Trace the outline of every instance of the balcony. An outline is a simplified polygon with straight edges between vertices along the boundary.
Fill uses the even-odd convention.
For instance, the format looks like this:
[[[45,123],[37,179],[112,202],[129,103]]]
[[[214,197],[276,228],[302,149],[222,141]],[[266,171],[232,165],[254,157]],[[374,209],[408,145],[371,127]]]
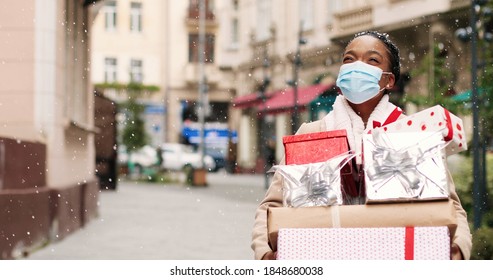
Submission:
[[[199,22],[198,16],[197,18],[186,18],[185,23],[188,28],[188,30],[198,30]],[[218,21],[217,21],[213,19],[208,19],[205,21],[206,31],[209,32],[213,32],[213,33],[217,30],[218,26]]]
[[[364,6],[349,10],[345,10],[334,14],[334,37],[341,37],[345,36],[364,30],[368,30],[373,28],[373,8],[370,6]]]
[[[191,20],[198,20],[199,18],[200,12],[198,7],[189,7],[188,10],[188,19]],[[206,15],[205,19],[208,21],[213,21],[215,20],[215,16],[214,12],[210,10],[206,10],[205,15],[206,13]]]
[[[186,23],[189,28],[194,29],[199,26],[200,11],[199,10],[198,4],[196,5],[190,5],[187,11],[187,16],[185,20]],[[205,19],[206,29],[218,27],[217,26],[218,24],[215,15],[214,11],[207,8],[205,12]],[[208,7],[208,5],[205,6]]]
[[[472,4],[470,0],[450,0],[450,8],[453,9],[457,9],[467,7]]]

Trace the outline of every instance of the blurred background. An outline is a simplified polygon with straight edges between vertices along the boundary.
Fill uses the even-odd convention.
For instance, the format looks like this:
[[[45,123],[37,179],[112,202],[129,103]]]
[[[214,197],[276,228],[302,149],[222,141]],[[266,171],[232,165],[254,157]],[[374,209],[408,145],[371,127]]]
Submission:
[[[387,33],[401,51],[401,78],[391,90],[390,99],[408,114],[439,104],[463,119],[470,150],[448,159],[462,203],[468,212],[474,237],[473,258],[493,259],[492,175],[490,170],[493,124],[493,105],[490,101],[493,88],[493,55],[490,43],[493,38],[493,1],[465,0],[192,0],[185,1],[139,0],[50,0],[16,1],[0,0],[0,224],[0,259],[19,258],[49,243],[60,241],[99,218],[102,192],[118,192],[121,184],[130,182],[198,186],[211,186],[210,179],[228,182],[233,176],[257,175],[262,177],[250,212],[270,182],[265,172],[283,157],[282,137],[294,133],[301,123],[319,119],[329,112],[338,93],[335,83],[345,45],[357,31],[373,30]]]

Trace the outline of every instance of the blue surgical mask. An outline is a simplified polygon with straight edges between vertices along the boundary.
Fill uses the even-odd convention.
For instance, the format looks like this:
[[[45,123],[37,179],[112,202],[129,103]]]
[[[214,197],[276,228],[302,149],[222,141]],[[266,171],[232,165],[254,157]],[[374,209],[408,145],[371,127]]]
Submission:
[[[337,79],[336,84],[341,90],[347,100],[354,104],[360,104],[365,102],[376,96],[382,89],[380,89],[379,83],[382,73],[388,73],[379,68],[360,61],[357,61],[352,63],[344,64],[340,67],[340,71]]]

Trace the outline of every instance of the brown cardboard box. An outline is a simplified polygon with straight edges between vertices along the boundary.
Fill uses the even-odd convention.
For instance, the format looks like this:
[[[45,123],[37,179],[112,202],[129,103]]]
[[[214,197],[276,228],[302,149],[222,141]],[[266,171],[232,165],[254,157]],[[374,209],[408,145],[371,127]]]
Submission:
[[[277,238],[279,228],[317,228],[338,227],[347,228],[370,227],[441,226],[448,226],[452,241],[457,225],[456,213],[452,200],[445,201],[404,203],[375,204],[367,205],[350,205],[319,207],[304,207],[298,208],[276,207],[268,209],[268,225],[269,243],[274,252],[277,250]]]

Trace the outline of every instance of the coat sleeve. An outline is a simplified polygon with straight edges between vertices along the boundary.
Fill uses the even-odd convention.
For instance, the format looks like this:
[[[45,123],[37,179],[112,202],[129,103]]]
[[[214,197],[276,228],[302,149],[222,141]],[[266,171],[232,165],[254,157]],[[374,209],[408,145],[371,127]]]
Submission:
[[[469,260],[471,255],[472,241],[472,236],[470,230],[466,212],[463,208],[461,204],[460,200],[456,192],[456,188],[451,175],[450,172],[447,172],[448,180],[449,183],[450,199],[452,199],[457,215],[457,220],[458,226],[454,237],[453,238],[452,243],[455,243],[460,249],[463,255],[464,259]]]
[[[282,176],[277,172],[276,172],[262,202],[259,205],[256,211],[254,224],[252,234],[252,240],[251,247],[253,250],[255,259],[261,259],[267,252],[272,251],[268,243],[267,216],[267,209],[270,207],[282,207],[283,203]],[[317,122],[307,123],[302,124],[296,134],[300,134],[319,131],[321,128],[321,124],[318,120]],[[279,164],[285,164],[284,157]]]
[[[267,209],[270,207],[282,207],[282,179],[280,174],[276,172],[263,200],[260,204],[256,211],[255,220],[252,235],[252,241],[251,246],[254,252],[255,259],[261,259],[267,252],[272,251],[268,243],[267,220]]]

